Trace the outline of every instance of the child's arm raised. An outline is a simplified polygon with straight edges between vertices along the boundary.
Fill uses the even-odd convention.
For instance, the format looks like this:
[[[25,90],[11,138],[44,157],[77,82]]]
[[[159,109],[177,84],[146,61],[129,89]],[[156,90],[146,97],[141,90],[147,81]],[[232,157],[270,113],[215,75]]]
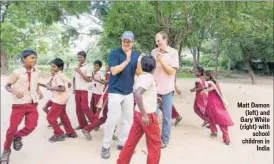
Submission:
[[[91,76],[88,76],[83,73],[80,69],[81,68],[75,68],[75,71],[81,75],[83,79],[87,82],[91,82]]]

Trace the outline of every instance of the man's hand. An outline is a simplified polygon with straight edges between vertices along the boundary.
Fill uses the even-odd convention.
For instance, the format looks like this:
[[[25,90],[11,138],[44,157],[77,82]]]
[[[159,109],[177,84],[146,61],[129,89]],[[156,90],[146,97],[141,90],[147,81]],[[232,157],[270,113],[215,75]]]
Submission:
[[[146,115],[142,116],[142,123],[146,126],[150,125],[149,124],[149,119],[147,113]]]
[[[129,64],[131,60],[131,55],[132,51],[131,50],[125,53],[126,55],[126,60]]]
[[[156,54],[156,60],[157,62],[161,62],[163,57],[163,54],[159,52]]]

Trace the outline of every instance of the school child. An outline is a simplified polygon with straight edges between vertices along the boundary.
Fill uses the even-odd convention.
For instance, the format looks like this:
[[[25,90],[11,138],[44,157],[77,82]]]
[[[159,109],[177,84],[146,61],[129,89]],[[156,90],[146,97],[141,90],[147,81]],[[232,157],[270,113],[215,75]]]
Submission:
[[[100,96],[96,102],[93,102],[94,106],[92,107],[95,108],[95,117],[91,120],[91,124],[88,125],[83,129],[82,130],[83,133],[87,139],[87,140],[91,140],[92,138],[90,134],[90,133],[94,128],[94,130],[98,130],[100,126],[100,125],[104,124],[107,118],[107,114],[108,110],[107,105],[107,100],[108,96],[107,89],[108,83],[110,76],[110,74],[108,66],[106,66],[106,71],[105,80],[101,79],[100,81],[103,86],[101,86],[103,89],[103,93],[100,94]],[[101,67],[102,66],[102,62],[100,65],[100,62],[96,61],[94,63],[94,68],[95,66],[96,68],[95,63],[97,63],[97,65]],[[102,109],[103,111],[102,110],[103,114],[101,119],[99,116]],[[98,105],[100,101],[102,98],[102,105]],[[99,108],[101,109],[97,111],[98,106],[102,106]],[[96,76],[95,75],[93,79],[96,80]],[[98,69],[94,69],[97,70],[98,72]]]
[[[21,150],[23,145],[22,138],[29,135],[36,128],[38,120],[38,113],[37,111],[38,99],[41,99],[43,96],[39,88],[38,83],[39,74],[38,70],[34,67],[36,63],[37,55],[36,51],[30,50],[24,50],[21,54],[21,59],[23,63],[23,67],[20,68],[13,71],[9,78],[7,83],[5,87],[7,91],[11,93],[13,97],[13,101],[11,114],[10,119],[10,124],[9,128],[6,133],[6,139],[4,145],[4,150],[1,157],[1,164],[9,164],[9,159],[11,152],[11,146],[13,143],[13,149],[17,151]],[[17,130],[19,125],[24,118],[25,120],[25,125],[21,130]]]
[[[43,110],[47,115],[49,111],[49,109],[52,105],[53,104],[51,100],[49,100],[45,105],[43,108]],[[65,76],[63,77],[65,77],[68,84],[68,88],[71,88],[71,84],[72,85],[68,78]],[[51,86],[51,83],[53,79],[53,75],[52,77],[48,84],[49,85]],[[60,123],[59,121],[58,126],[62,126],[63,125],[61,121]],[[51,125],[48,125],[48,127],[51,127]],[[54,74],[55,73],[51,74],[54,75]]]
[[[94,114],[97,112],[96,106],[104,91],[105,85],[105,78],[103,72],[101,71],[100,70],[102,66],[102,62],[100,60],[96,60],[94,63],[94,70],[92,74],[91,90],[92,94],[90,102],[90,107]]]
[[[205,79],[209,86],[204,88],[208,91],[208,96],[206,108],[205,113],[205,115],[209,123],[210,128],[212,137],[217,137],[217,130],[216,125],[219,125],[221,132],[222,130],[223,136],[223,141],[226,145],[230,145],[230,140],[228,132],[228,126],[233,126],[234,124],[227,110],[227,104],[223,96],[220,88],[219,85],[214,78],[214,77],[211,71],[205,71]]]
[[[84,51],[80,51],[77,55],[79,63],[79,65],[74,69],[73,76],[73,90],[75,95],[76,111],[78,121],[79,125],[75,128],[77,130],[82,129],[89,124],[87,122],[85,115],[91,122],[93,115],[94,117],[94,113],[90,110],[88,102],[88,94],[89,82],[91,82],[92,73],[87,63],[86,62],[86,54]]]
[[[66,137],[74,138],[78,137],[71,125],[71,123],[67,115],[66,110],[66,105],[68,101],[69,97],[68,88],[67,78],[65,76],[62,71],[64,68],[64,63],[62,59],[58,58],[55,58],[51,63],[51,68],[53,75],[53,76],[49,86],[49,84],[45,85],[48,90],[52,91],[52,95],[50,100],[51,102],[51,107],[48,113],[47,114],[47,119],[54,131],[54,135],[48,140],[52,142],[64,141]],[[66,134],[64,134],[64,132],[58,125],[57,119],[59,118],[59,116],[66,132]]]
[[[201,125],[204,126],[206,126],[208,123],[205,118],[204,113],[205,113],[205,109],[207,101],[207,94],[205,90],[204,91],[204,87],[206,87],[206,83],[203,76],[204,72],[204,68],[200,66],[199,66],[195,68],[194,72],[195,76],[196,74],[197,80],[195,83],[195,87],[190,90],[192,92],[196,92],[194,103],[194,112],[205,122]]]
[[[116,164],[129,164],[132,156],[134,152],[136,146],[144,133],[146,136],[146,140],[148,151],[147,164],[159,164],[161,151],[161,144],[160,129],[156,113],[157,101],[157,97],[156,84],[153,77],[152,72],[155,69],[156,63],[155,59],[151,56],[144,56],[141,61],[142,68],[143,70],[142,74],[138,76],[135,86],[135,93],[134,93],[137,106],[135,108],[134,117],[134,121],[132,126],[127,140],[122,150],[121,151]]]

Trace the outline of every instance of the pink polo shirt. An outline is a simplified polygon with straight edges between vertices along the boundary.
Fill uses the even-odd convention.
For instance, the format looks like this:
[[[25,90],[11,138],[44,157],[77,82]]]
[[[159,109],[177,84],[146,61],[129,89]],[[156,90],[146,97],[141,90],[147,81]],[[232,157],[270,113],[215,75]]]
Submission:
[[[158,62],[156,63],[156,67],[153,74],[157,87],[157,93],[161,95],[165,95],[173,91],[174,91],[175,79],[175,74],[173,75],[169,75],[165,70],[163,66]],[[177,52],[177,50],[173,48],[168,46],[166,52],[162,53],[163,57],[163,61],[174,68],[179,68],[178,50]],[[156,59],[157,52],[160,50],[157,48],[153,50],[152,49],[151,55]]]

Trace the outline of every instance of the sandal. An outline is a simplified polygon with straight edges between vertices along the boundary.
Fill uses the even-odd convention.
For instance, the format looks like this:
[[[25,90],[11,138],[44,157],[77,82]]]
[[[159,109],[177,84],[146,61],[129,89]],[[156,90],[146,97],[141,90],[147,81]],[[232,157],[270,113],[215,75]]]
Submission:
[[[208,126],[208,122],[207,121],[204,121],[203,125],[202,123],[202,127],[206,126],[207,124]]]
[[[93,129],[96,131],[98,131],[100,128],[100,126],[98,126]]]
[[[89,134],[91,133],[86,130],[84,128],[82,131],[85,136],[87,140],[91,140],[92,138],[91,134]]]
[[[13,141],[13,146],[14,150],[19,151],[20,151],[23,146],[22,139],[21,137],[15,137]]]
[[[210,136],[214,138],[218,137],[217,136],[217,133],[211,133]]]
[[[77,133],[73,133],[71,134],[65,134],[65,137],[68,138],[77,138],[78,137]]]
[[[178,117],[177,117],[175,122],[175,126],[177,126],[182,119],[182,117],[180,116]]]
[[[9,149],[9,151],[5,150],[4,151],[1,157],[0,163],[3,164],[9,164],[9,160],[11,152]]]
[[[112,140],[117,141],[120,139],[115,135],[113,135]]]
[[[64,141],[65,139],[65,135],[61,135],[60,137],[56,137],[54,134],[50,139],[49,137],[49,141],[53,143],[54,142]]]

